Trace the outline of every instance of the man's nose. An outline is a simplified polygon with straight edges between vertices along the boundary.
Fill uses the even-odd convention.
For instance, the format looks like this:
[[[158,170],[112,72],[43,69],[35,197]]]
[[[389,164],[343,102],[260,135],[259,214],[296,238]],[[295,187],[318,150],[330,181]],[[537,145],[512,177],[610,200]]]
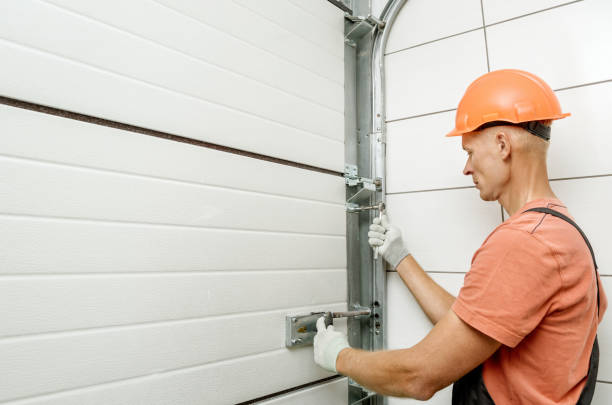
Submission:
[[[463,174],[467,176],[472,174],[472,167],[471,167],[469,159],[466,162],[465,166],[463,170]]]

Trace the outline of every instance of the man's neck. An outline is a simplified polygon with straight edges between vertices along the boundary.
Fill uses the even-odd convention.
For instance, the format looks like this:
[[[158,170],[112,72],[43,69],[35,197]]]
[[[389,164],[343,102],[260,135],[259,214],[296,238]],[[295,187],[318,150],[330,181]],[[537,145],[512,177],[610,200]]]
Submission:
[[[547,175],[546,166],[542,167],[534,167],[524,170],[515,174],[498,200],[505,210],[511,215],[515,213],[528,202],[538,199],[549,198],[557,198],[550,186]]]

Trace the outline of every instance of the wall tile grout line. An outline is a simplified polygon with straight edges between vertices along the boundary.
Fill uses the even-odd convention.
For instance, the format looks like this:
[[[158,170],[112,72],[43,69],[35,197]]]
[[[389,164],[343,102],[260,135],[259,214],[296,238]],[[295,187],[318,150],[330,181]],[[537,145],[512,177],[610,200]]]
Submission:
[[[398,121],[406,120],[415,118],[419,118],[427,116],[449,112],[454,111],[456,111],[456,107],[455,108],[443,110],[427,113],[412,116],[404,117],[388,120],[385,121],[385,123],[390,123]]]
[[[390,123],[405,120],[416,118],[419,118],[432,115],[439,114],[447,112],[456,111],[456,107],[451,109],[441,110],[427,113],[410,116],[386,120],[385,123]],[[560,88],[553,90],[556,92],[568,90],[585,87],[601,84],[604,84],[612,82],[612,79],[607,79],[605,80],[597,81]],[[487,64],[488,62],[488,50],[487,52]]]
[[[485,29],[485,36],[486,38],[486,28],[504,23],[510,21],[518,19],[536,14],[580,2],[585,0],[576,0],[544,9],[521,15],[497,22],[489,24],[485,24],[483,1],[481,0],[481,9],[483,25],[479,27],[471,29],[454,34],[443,37],[438,38],[404,48],[392,51],[385,53],[385,56],[390,55],[415,48],[433,43],[454,37],[482,29]]]
[[[388,195],[392,195],[409,194],[426,192],[447,191],[454,190],[471,189],[475,189],[475,186],[460,186],[456,187],[452,187],[440,188],[432,189],[412,190],[408,191],[390,192],[385,193]]]
[[[590,175],[580,176],[561,178],[550,178],[549,181],[559,181],[570,180],[589,179],[607,177],[611,177],[612,175],[612,174],[602,174],[600,175]]]
[[[487,66],[487,71],[489,72],[491,71],[490,66],[490,62],[488,50],[488,45],[486,29],[487,28],[485,24],[484,9],[483,0],[480,0],[481,6],[481,12],[483,27],[484,39],[485,43],[485,47]]]
[[[65,110],[16,99],[0,95],[0,104],[70,119],[97,125],[104,126],[178,142],[234,154],[256,159],[331,175],[343,177],[344,173],[292,161],[221,145],[160,131],[134,125]]]
[[[612,384],[612,382],[611,381],[597,380],[597,383]]]
[[[391,55],[397,53],[426,45],[444,40],[472,32],[479,30],[484,28],[481,26],[478,27],[443,37],[435,39],[422,43],[421,43],[404,48],[392,51],[385,53],[385,56]]]
[[[595,85],[608,83],[612,82],[612,79],[606,79],[608,80],[604,80],[593,82],[582,84],[565,87],[553,90],[556,92],[559,91],[571,90],[572,89],[586,87]]]
[[[539,10],[529,13],[510,18],[486,25],[485,26],[485,27],[489,27],[501,24],[506,22],[515,20],[519,19],[551,10],[584,1],[585,0],[575,0],[573,1],[572,1],[547,8]]]
[[[408,191],[390,192],[385,193],[388,195],[392,195],[409,194],[427,192],[446,191],[475,188],[474,186],[460,186],[456,187],[449,187],[432,189],[412,190]],[[549,181],[557,181],[572,180],[587,179],[607,177],[611,177],[612,174],[603,174],[599,175],[590,175],[570,177],[560,178],[550,178]]]

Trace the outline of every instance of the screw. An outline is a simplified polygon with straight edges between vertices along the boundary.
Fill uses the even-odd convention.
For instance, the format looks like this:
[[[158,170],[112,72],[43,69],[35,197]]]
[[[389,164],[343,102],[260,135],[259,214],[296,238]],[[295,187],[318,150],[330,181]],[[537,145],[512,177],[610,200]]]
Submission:
[[[379,335],[380,333],[379,329],[378,331],[377,329],[375,332],[376,335]]]
[[[297,323],[297,318],[292,318],[292,322],[295,323]]]

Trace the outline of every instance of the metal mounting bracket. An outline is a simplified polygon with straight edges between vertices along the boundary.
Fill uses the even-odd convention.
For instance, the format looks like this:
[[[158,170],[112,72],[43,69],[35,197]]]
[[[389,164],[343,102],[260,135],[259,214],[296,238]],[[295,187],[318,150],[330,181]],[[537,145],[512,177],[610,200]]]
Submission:
[[[344,174],[345,180],[345,184],[350,187],[361,186],[362,188],[360,189],[347,200],[347,204],[355,204],[359,202],[370,198],[374,194],[382,188],[382,179],[378,178],[374,179],[359,177],[358,174],[358,170],[356,165],[352,165],[346,164]]]
[[[321,316],[325,316],[325,326],[333,325],[334,318],[371,316],[372,312],[371,308],[359,307],[355,306],[353,311],[335,312],[312,312],[308,314],[286,315],[286,330],[285,343],[287,348],[311,345],[317,332],[316,323]]]
[[[346,19],[354,23],[345,35],[345,42],[351,46],[355,47],[357,41],[365,35],[376,29],[383,30],[385,26],[385,22],[371,15],[365,16],[354,16],[349,14],[345,14]]]
[[[345,1],[339,0],[328,0],[329,2],[343,11],[352,15],[353,11],[349,6],[350,5],[345,4]]]

